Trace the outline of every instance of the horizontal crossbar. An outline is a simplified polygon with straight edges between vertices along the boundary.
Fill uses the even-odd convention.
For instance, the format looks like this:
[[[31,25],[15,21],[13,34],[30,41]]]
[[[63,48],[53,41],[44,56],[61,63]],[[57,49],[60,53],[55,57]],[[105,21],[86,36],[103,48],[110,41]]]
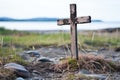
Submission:
[[[91,17],[89,16],[82,16],[84,17],[79,17],[75,19],[75,23],[77,24],[90,23],[91,21]],[[62,25],[70,25],[71,21],[71,19],[67,18],[65,19],[61,19],[57,20],[57,25],[61,26]]]

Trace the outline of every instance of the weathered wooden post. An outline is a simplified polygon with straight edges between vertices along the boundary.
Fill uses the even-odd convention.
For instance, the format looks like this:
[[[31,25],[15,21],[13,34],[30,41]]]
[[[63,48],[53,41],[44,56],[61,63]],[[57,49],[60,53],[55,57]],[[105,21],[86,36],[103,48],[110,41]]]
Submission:
[[[79,17],[77,18],[76,4],[70,4],[70,19],[63,19],[57,20],[57,24],[60,25],[69,25],[70,23],[71,27],[70,26],[71,30],[71,49],[72,57],[76,57],[77,61],[78,59],[78,51],[77,38],[77,24],[90,23],[91,21],[91,17],[89,16]]]
[[[77,46],[77,24],[75,22],[76,21],[77,13],[76,13],[76,5],[75,4],[70,4],[70,22],[71,24],[70,24],[70,30],[71,30],[71,43],[72,45],[71,45],[71,52],[73,57],[74,56],[74,57],[76,56],[76,59],[78,60],[78,46]],[[74,55],[75,55],[75,56]]]

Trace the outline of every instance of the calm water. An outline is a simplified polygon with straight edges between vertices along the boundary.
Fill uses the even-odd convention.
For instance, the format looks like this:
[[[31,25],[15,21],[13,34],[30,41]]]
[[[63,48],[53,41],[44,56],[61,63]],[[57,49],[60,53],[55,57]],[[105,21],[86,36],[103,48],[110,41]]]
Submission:
[[[57,27],[57,22],[0,22],[0,28],[1,26],[6,28],[9,29],[24,30],[69,30],[70,29],[70,25],[58,26]],[[120,22],[101,22],[95,23],[94,21],[94,23],[80,24],[78,24],[78,30],[89,30],[100,29],[109,28],[120,27]]]

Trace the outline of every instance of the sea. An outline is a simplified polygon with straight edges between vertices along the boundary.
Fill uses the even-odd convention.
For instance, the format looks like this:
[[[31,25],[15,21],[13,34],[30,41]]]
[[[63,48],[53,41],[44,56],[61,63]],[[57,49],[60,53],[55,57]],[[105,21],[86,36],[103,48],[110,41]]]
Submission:
[[[34,22],[36,21],[32,22],[9,22],[5,21],[7,22],[3,21],[5,22],[0,22],[0,27],[3,27],[7,29],[16,30],[44,30],[42,31],[47,30],[70,30],[70,25],[65,25],[59,26],[58,27],[57,22]],[[110,28],[120,28],[120,22],[114,22],[110,21],[112,22],[108,21],[110,22],[94,22],[82,24],[78,24],[77,27],[78,30],[96,30]]]

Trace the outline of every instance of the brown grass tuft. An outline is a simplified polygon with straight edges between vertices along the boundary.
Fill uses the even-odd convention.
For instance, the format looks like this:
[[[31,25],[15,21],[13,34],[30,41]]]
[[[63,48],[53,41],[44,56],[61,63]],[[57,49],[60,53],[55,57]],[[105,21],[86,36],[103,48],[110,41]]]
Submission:
[[[64,60],[60,61],[60,63],[56,64],[54,68],[55,70],[55,71],[59,72],[70,71],[75,71],[81,69],[85,69],[90,71],[94,73],[94,72],[97,73],[104,73],[108,72],[115,71],[117,67],[116,68],[116,64],[109,60],[105,60],[102,56],[97,56],[90,54],[82,54],[79,56],[79,60],[78,61],[75,59],[67,58]]]

